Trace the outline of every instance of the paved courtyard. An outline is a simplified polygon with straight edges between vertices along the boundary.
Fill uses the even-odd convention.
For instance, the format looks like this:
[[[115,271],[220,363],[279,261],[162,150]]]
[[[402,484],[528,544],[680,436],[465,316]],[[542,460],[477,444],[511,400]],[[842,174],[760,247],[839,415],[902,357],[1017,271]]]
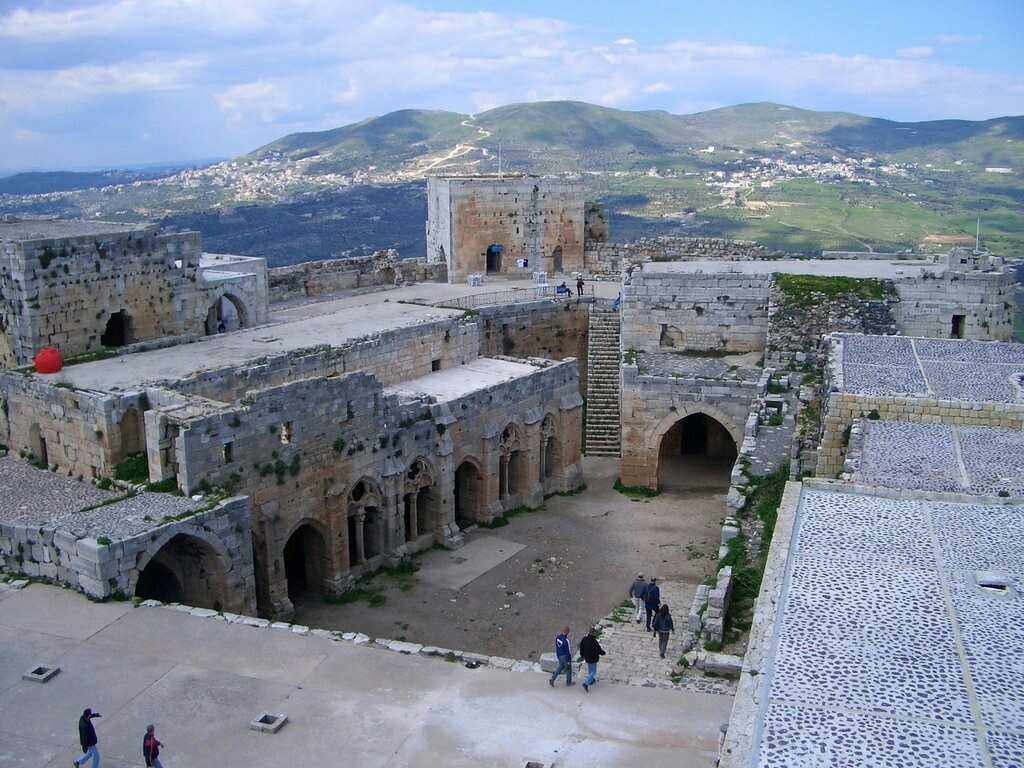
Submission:
[[[142,766],[141,741],[147,722],[156,724],[166,766],[316,765],[389,766],[506,766],[520,768],[526,759],[563,767],[583,766],[708,767],[714,765],[720,726],[728,720],[733,697],[618,684],[605,679],[587,695],[580,687],[549,689],[544,675],[533,671],[514,672],[485,667],[470,670],[463,664],[348,642],[286,626],[261,628],[163,607],[133,607],[131,603],[96,604],[69,590],[34,584],[18,591],[0,587],[0,766],[66,766],[77,754],[77,718],[86,706],[104,714],[96,723],[104,767]],[[250,731],[249,722],[264,712],[288,714],[288,723],[275,735]],[[40,664],[57,664],[62,670],[46,684],[22,680],[22,673]]]

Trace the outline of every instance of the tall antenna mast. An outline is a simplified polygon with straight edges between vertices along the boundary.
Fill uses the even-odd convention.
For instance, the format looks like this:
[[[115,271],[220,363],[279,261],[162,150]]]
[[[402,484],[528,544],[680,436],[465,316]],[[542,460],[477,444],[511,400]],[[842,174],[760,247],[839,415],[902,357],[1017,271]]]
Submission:
[[[499,138],[498,155],[498,177],[502,179],[502,142]]]
[[[980,215],[977,220],[976,239],[976,246],[975,250],[980,252]]]

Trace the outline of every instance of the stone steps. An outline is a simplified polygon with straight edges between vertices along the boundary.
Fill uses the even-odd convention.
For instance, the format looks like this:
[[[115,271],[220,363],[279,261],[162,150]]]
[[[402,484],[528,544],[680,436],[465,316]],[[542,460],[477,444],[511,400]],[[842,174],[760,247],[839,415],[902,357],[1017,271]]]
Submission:
[[[585,450],[588,455],[605,456],[619,456],[621,447],[619,391],[620,383],[620,313],[592,307],[589,318],[587,384],[587,418],[585,438]]]

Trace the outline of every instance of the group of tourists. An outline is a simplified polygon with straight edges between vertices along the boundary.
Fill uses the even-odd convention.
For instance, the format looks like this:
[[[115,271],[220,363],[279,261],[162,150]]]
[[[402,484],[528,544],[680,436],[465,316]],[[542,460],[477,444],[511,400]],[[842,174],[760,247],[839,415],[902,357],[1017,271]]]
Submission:
[[[670,633],[674,631],[674,623],[667,603],[662,603],[657,578],[652,576],[648,583],[640,572],[629,588],[629,597],[634,601],[636,624],[640,623],[646,616],[646,631],[651,632],[658,638],[660,658],[665,658]],[[582,684],[584,691],[589,693],[590,688],[595,683],[599,658],[605,654],[596,636],[596,627],[591,626],[580,642],[578,648],[578,659],[587,664],[587,674]],[[564,673],[567,687],[575,685],[573,679],[573,650],[569,639],[570,629],[567,625],[555,639],[555,651],[558,664],[548,682],[553,688],[558,677]]]
[[[660,588],[657,583],[657,578],[652,576],[649,582],[644,581],[644,574],[640,571],[631,585],[629,591],[629,597],[633,599],[636,610],[635,620],[638,625],[646,615],[646,631],[655,633],[658,637],[660,658],[665,658],[670,633],[674,631],[674,625],[668,604],[661,602]]]

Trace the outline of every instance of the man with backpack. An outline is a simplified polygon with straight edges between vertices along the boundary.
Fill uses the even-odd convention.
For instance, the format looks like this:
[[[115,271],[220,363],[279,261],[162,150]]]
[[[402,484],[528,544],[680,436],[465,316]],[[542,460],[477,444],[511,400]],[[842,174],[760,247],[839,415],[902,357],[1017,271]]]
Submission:
[[[652,619],[657,612],[661,604],[660,597],[660,590],[657,584],[657,579],[652,576],[644,594],[644,604],[646,612],[646,631],[652,631],[651,625]]]

